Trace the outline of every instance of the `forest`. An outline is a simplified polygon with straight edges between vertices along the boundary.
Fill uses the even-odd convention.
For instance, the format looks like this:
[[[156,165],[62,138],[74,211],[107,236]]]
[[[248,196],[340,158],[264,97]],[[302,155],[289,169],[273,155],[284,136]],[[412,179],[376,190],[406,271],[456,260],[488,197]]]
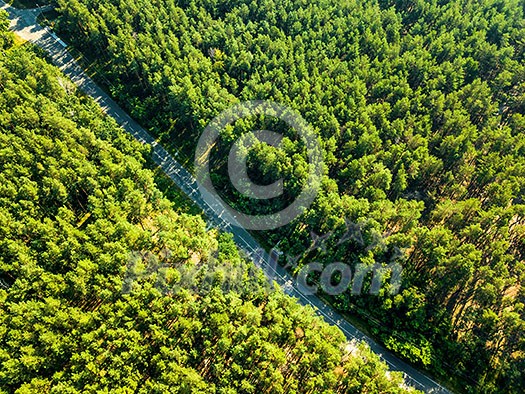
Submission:
[[[262,274],[240,256],[230,236],[208,227],[199,215],[186,214],[165,197],[150,166],[150,150],[131,138],[89,98],[77,90],[74,84],[48,63],[37,48],[23,43],[7,32],[8,22],[2,11],[0,21],[0,393],[208,393],[417,393],[404,385],[401,373],[388,371],[386,365],[364,345],[347,341],[341,333],[279,290],[270,288]],[[171,291],[160,291],[156,271],[129,280],[130,258],[134,251],[149,251],[165,263],[164,283]],[[192,266],[218,267],[203,279],[209,287],[177,286],[182,268]],[[222,276],[235,270],[245,274],[226,287]],[[142,259],[131,268],[146,270],[150,260]]]
[[[167,146],[191,163],[195,144],[206,125],[223,110],[242,100],[271,100],[294,108],[312,125],[324,151],[325,167],[321,191],[307,212],[288,226],[259,235],[269,248],[277,244],[291,255],[302,254],[311,244],[310,234],[344,233],[346,219],[361,226],[366,242],[380,235],[386,241],[370,249],[351,241],[343,246],[329,240],[324,250],[312,250],[290,269],[295,272],[311,260],[325,264],[341,260],[351,265],[388,263],[395,247],[404,250],[404,277],[400,294],[393,295],[383,292],[376,296],[344,294],[327,298],[342,311],[365,321],[372,333],[396,354],[450,383],[460,393],[521,393],[525,391],[525,288],[525,18],[524,0],[280,0],[133,0],[57,0],[59,17],[51,24],[82,53],[98,79],[125,108]],[[289,130],[270,119],[252,119],[224,131],[216,153],[214,182],[231,204],[250,213],[264,212],[292,201],[301,186],[308,165],[303,146]],[[258,122],[278,128],[288,140],[281,151],[260,143],[250,153],[251,176],[262,185],[283,177],[286,191],[280,201],[256,203],[236,194],[224,173],[227,145]]]

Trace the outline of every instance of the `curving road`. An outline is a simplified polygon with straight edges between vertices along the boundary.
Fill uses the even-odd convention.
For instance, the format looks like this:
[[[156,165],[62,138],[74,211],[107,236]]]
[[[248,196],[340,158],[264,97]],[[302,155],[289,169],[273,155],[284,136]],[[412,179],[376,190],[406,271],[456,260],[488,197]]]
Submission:
[[[290,286],[292,279],[289,274],[270,257],[252,236],[237,223],[234,218],[228,216],[221,204],[210,195],[205,196],[206,202],[200,191],[196,179],[161,146],[156,142],[154,138],[117,105],[84,71],[66,49],[67,45],[48,28],[38,24],[37,16],[48,8],[23,10],[12,7],[0,0],[0,8],[8,12],[10,20],[10,28],[22,38],[43,48],[50,58],[78,87],[95,100],[106,114],[112,117],[128,132],[141,142],[152,146],[153,159],[178,187],[198,205],[215,225],[233,234],[236,244],[263,270],[270,281],[275,281],[290,295],[298,299],[301,304],[312,306],[327,322],[340,328],[349,340],[354,339],[366,342],[375,353],[379,354],[392,370],[404,372],[406,383],[427,393],[438,394],[448,394],[452,393],[424,374],[399,359],[369,337],[353,326],[331,307],[314,295],[305,294],[296,286]]]

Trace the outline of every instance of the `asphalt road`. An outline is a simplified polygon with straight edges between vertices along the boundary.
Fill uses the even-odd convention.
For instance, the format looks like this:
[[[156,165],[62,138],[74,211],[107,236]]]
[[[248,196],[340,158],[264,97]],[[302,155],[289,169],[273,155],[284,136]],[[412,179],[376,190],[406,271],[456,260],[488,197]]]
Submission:
[[[117,105],[84,71],[66,49],[67,45],[48,28],[37,24],[37,17],[44,9],[23,10],[14,8],[0,0],[0,7],[8,12],[11,21],[10,28],[22,38],[35,44],[44,49],[54,64],[58,66],[78,87],[95,100],[106,114],[112,117],[128,132],[135,138],[143,143],[152,145],[153,159],[181,190],[199,206],[213,223],[224,230],[232,233],[237,244],[265,273],[269,280],[277,282],[288,294],[298,299],[301,304],[312,306],[327,322],[340,328],[349,340],[355,339],[364,342],[388,364],[391,370],[404,372],[406,383],[427,393],[438,394],[447,394],[452,393],[424,374],[399,359],[348,322],[336,311],[316,296],[303,293],[298,287],[293,285],[293,280],[289,274],[271,258],[251,235],[236,223],[234,218],[228,217],[220,203],[210,195],[202,196],[195,178],[163,148],[156,142],[154,138]]]

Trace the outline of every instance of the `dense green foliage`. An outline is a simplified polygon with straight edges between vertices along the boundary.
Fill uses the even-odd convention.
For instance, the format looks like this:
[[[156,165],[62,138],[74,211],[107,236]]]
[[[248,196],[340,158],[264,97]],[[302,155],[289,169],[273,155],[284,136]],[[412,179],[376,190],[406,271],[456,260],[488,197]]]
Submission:
[[[363,345],[348,346],[341,332],[318,319],[313,313],[279,291],[268,291],[261,273],[252,276],[246,262],[240,258],[230,237],[208,230],[200,217],[177,213],[156,187],[152,172],[144,168],[146,149],[135,142],[55,68],[49,65],[27,46],[12,46],[13,39],[2,29],[0,59],[0,393],[207,393],[407,393],[399,373],[389,373],[383,363]],[[143,249],[159,256],[168,267],[164,275],[169,294],[157,286],[159,271],[133,281],[128,291],[121,291],[129,268],[130,252]],[[177,287],[179,267],[205,265],[212,260],[225,268],[211,273],[208,290]],[[235,268],[242,273],[236,287],[225,292],[219,276]],[[5,28],[4,15],[0,15],[0,28]]]
[[[523,392],[525,388],[524,298],[525,220],[525,2],[518,0],[397,0],[313,0],[236,0],[125,1],[60,0],[60,31],[95,60],[114,96],[139,120],[168,144],[175,145],[189,155],[203,127],[222,110],[241,99],[270,99],[294,107],[314,126],[324,148],[327,168],[320,197],[301,220],[267,236],[290,254],[302,253],[309,244],[309,232],[344,231],[344,217],[363,224],[366,239],[376,234],[388,235],[385,247],[365,249],[351,242],[342,247],[329,242],[327,253],[311,254],[301,261],[345,261],[351,264],[388,261],[394,244],[408,250],[402,292],[396,296],[360,297],[345,294],[332,301],[343,310],[357,310],[371,323],[380,322],[374,330],[391,349],[447,378],[454,375],[459,385],[474,392]],[[306,162],[300,144],[290,135],[282,155],[260,145],[251,158],[259,169],[252,172],[263,183],[282,176],[287,182],[286,204],[299,189]],[[223,133],[225,143],[253,125],[247,122]],[[234,198],[238,207],[254,207],[252,203]],[[223,182],[224,194],[233,197],[231,188]]]

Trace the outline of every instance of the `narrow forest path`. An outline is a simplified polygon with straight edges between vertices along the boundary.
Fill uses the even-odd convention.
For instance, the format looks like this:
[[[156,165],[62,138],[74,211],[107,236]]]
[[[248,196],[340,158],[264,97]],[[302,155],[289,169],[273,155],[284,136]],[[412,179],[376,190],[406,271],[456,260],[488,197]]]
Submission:
[[[221,203],[208,204],[200,193],[196,179],[160,145],[155,140],[152,136],[137,123],[88,76],[67,50],[65,43],[48,28],[38,24],[37,19],[38,15],[48,8],[32,9],[17,9],[0,0],[0,8],[8,12],[10,20],[10,28],[23,39],[31,42],[45,50],[52,62],[82,90],[96,101],[107,115],[112,117],[128,132],[139,141],[152,146],[153,159],[178,187],[202,209],[210,220],[224,230],[232,233],[238,247],[245,251],[264,272],[270,281],[274,281],[284,288],[288,294],[298,299],[301,304],[311,306],[329,323],[338,327],[349,340],[354,339],[366,342],[389,366],[391,370],[402,371],[408,384],[427,393],[438,394],[449,394],[449,391],[427,376],[404,362],[348,322],[333,308],[314,295],[303,294],[296,286],[288,286],[292,278],[283,268],[276,264],[252,236],[240,226],[236,226],[233,218],[227,217]],[[216,201],[210,195],[206,201]]]

